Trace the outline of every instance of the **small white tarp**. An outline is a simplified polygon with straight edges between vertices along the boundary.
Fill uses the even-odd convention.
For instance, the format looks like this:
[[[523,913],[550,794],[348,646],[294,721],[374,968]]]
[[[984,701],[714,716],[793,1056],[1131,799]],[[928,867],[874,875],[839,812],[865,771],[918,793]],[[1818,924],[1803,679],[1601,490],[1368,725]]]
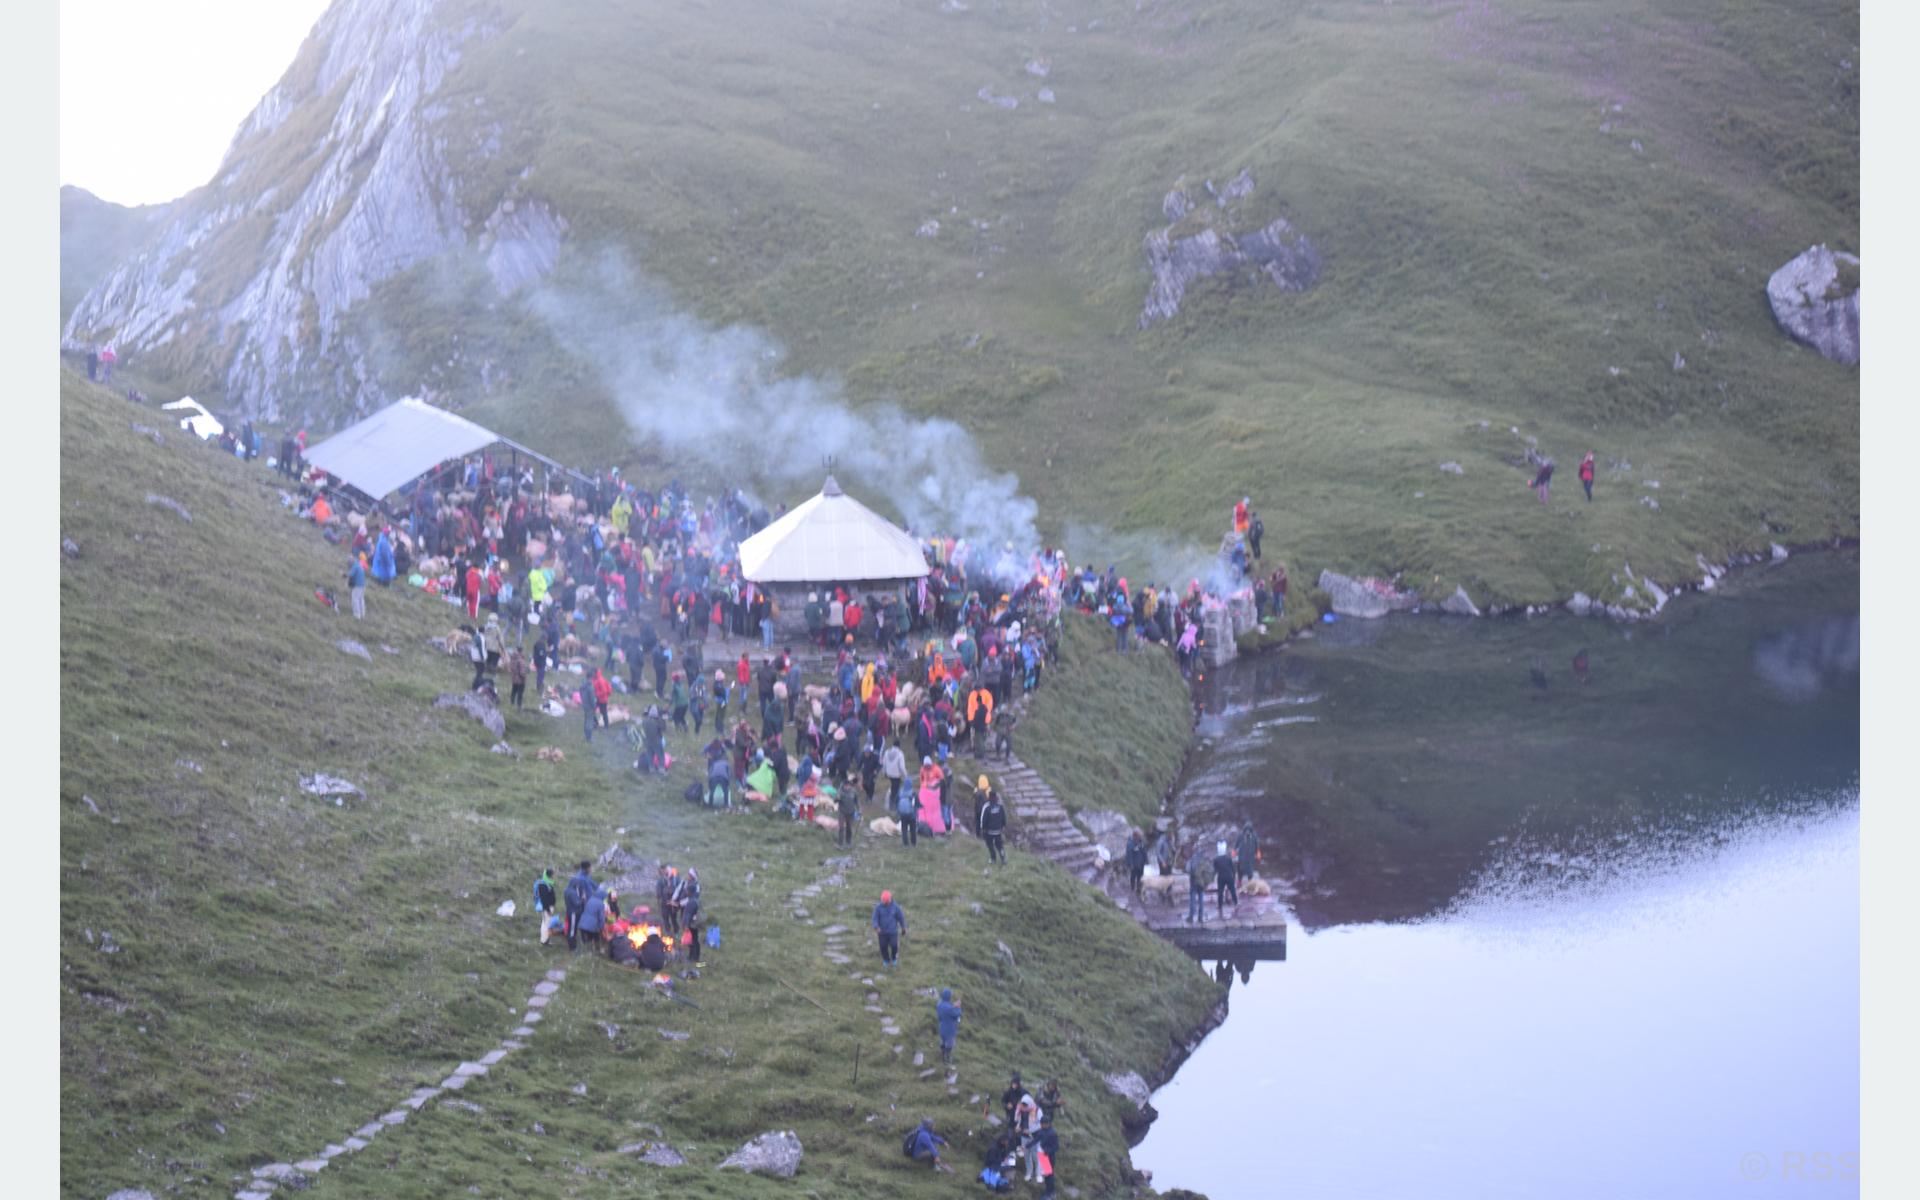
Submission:
[[[444,462],[475,452],[506,439],[464,418],[415,398],[404,398],[308,449],[306,459],[313,465],[378,500]]]
[[[740,544],[739,555],[744,577],[758,584],[900,580],[924,577],[929,572],[922,549],[915,538],[842,492],[830,475],[820,492]]]
[[[203,440],[219,437],[224,431],[224,426],[201,405],[190,397],[184,397],[178,400],[162,405],[161,409],[175,414],[181,429],[190,431]]]

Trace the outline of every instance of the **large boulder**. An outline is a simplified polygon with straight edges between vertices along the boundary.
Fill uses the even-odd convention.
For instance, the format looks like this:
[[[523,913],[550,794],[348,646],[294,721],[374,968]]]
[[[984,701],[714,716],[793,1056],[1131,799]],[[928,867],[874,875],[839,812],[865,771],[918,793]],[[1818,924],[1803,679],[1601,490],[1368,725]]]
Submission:
[[[1462,586],[1457,586],[1454,594],[1441,603],[1441,607],[1444,612],[1455,615],[1477,617],[1482,615],[1481,611],[1472,601]]]
[[[497,740],[505,737],[505,718],[494,704],[478,693],[441,693],[435,701],[433,707],[459,709],[483,725]]]
[[[1318,580],[1319,589],[1328,594],[1334,612],[1342,616],[1372,619],[1383,617],[1391,612],[1411,610],[1420,603],[1417,594],[1398,591],[1381,581],[1355,579],[1324,569]]]
[[[1256,281],[1263,275],[1282,291],[1305,292],[1319,281],[1323,259],[1308,237],[1280,217],[1247,229],[1234,205],[1252,195],[1256,185],[1252,172],[1244,168],[1223,190],[1208,181],[1205,186],[1214,203],[1191,222],[1187,220],[1202,208],[1181,183],[1163,199],[1162,211],[1170,224],[1145,236],[1143,246],[1153,278],[1138,323],[1141,330],[1175,316],[1189,287],[1199,280],[1215,276],[1243,274]]]
[[[1834,362],[1857,364],[1860,358],[1858,265],[1860,261],[1855,255],[1834,251],[1822,244],[1811,247],[1778,269],[1767,282],[1767,296],[1777,322],[1791,336]]]
[[[743,1145],[720,1164],[720,1169],[732,1167],[751,1173],[765,1173],[787,1178],[794,1176],[804,1152],[800,1140],[793,1131],[765,1132]]]

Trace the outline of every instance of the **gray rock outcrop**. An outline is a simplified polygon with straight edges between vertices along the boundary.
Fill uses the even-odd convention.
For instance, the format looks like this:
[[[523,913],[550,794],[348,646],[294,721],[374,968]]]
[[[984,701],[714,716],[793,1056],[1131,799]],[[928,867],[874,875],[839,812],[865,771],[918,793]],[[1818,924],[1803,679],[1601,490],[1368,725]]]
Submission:
[[[497,740],[504,739],[505,721],[498,708],[477,693],[441,693],[432,706],[437,709],[444,708],[459,709],[484,726]]]
[[[1151,1100],[1151,1089],[1144,1078],[1138,1072],[1129,1071],[1122,1073],[1105,1075],[1104,1082],[1109,1091],[1127,1100],[1137,1108],[1144,1108]]]
[[[1450,614],[1473,617],[1478,617],[1482,615],[1481,611],[1472,601],[1462,586],[1457,586],[1456,591],[1441,604],[1442,611]]]
[[[68,320],[67,336],[107,342],[154,362],[216,371],[235,412],[276,421],[295,418],[309,402],[366,412],[417,386],[417,377],[385,381],[379,347],[347,315],[385,283],[452,250],[471,251],[503,295],[524,287],[552,270],[568,223],[515,180],[506,190],[472,194],[473,167],[502,154],[502,125],[485,106],[487,97],[462,97],[457,108],[441,91],[447,77],[494,28],[440,0],[336,0],[317,22],[300,57],[241,124],[212,182],[174,203],[150,240],[87,293]],[[318,124],[320,136],[294,132]]]
[[[794,1175],[802,1158],[803,1146],[794,1131],[765,1132],[743,1145],[720,1164],[720,1169],[737,1168],[750,1173],[764,1173],[790,1179]]]
[[[1417,606],[1420,600],[1416,594],[1396,591],[1388,587],[1383,590],[1368,583],[1324,569],[1318,580],[1318,587],[1329,595],[1333,611],[1342,616],[1370,619],[1376,619],[1396,611],[1407,611]]]
[[[360,798],[364,796],[362,789],[348,780],[323,773],[317,773],[301,777],[299,783],[300,789],[315,796],[349,796]]]
[[[1243,169],[1225,188],[1215,189],[1209,180],[1206,189],[1215,206],[1205,214],[1211,222],[1193,233],[1177,234],[1182,224],[1200,208],[1184,187],[1179,185],[1163,199],[1162,210],[1170,225],[1147,234],[1143,245],[1153,279],[1139,321],[1142,330],[1176,315],[1188,289],[1201,279],[1245,273],[1253,283],[1264,277],[1284,292],[1305,292],[1319,282],[1323,259],[1308,237],[1279,216],[1257,227],[1236,231],[1233,206],[1251,196],[1256,184],[1250,170]]]
[[[1812,246],[1778,269],[1767,282],[1767,296],[1777,323],[1792,337],[1836,363],[1857,364],[1860,358],[1859,325],[1860,298],[1857,285],[1849,293],[1841,282],[1841,265],[1858,268],[1860,260],[1851,254],[1834,251],[1822,244]]]

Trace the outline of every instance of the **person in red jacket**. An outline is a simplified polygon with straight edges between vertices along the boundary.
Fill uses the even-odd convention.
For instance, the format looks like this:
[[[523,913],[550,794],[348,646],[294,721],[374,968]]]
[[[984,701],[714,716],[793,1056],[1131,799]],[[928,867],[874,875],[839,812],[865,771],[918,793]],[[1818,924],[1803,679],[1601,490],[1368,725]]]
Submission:
[[[590,685],[598,723],[600,727],[605,728],[609,726],[609,704],[613,689],[602,668],[596,667]]]
[[[750,684],[752,680],[751,667],[747,653],[743,652],[740,656],[736,668],[736,676],[738,683],[742,686]]]
[[[1585,492],[1586,501],[1591,502],[1593,484],[1595,473],[1595,452],[1588,451],[1580,464],[1578,470],[1578,476]]]
[[[465,597],[469,620],[478,621],[478,610],[483,582],[481,572],[476,565],[470,564],[467,569],[465,580]]]

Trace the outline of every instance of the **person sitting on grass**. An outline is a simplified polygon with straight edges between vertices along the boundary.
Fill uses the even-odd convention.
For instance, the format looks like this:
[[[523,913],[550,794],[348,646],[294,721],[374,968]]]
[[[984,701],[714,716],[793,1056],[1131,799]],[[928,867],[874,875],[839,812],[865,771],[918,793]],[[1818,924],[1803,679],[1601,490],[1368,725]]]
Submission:
[[[930,1118],[923,1117],[919,1125],[908,1134],[905,1147],[908,1156],[917,1162],[929,1162],[935,1170],[950,1173],[954,1168],[941,1161],[940,1148],[949,1142],[934,1131]]]

